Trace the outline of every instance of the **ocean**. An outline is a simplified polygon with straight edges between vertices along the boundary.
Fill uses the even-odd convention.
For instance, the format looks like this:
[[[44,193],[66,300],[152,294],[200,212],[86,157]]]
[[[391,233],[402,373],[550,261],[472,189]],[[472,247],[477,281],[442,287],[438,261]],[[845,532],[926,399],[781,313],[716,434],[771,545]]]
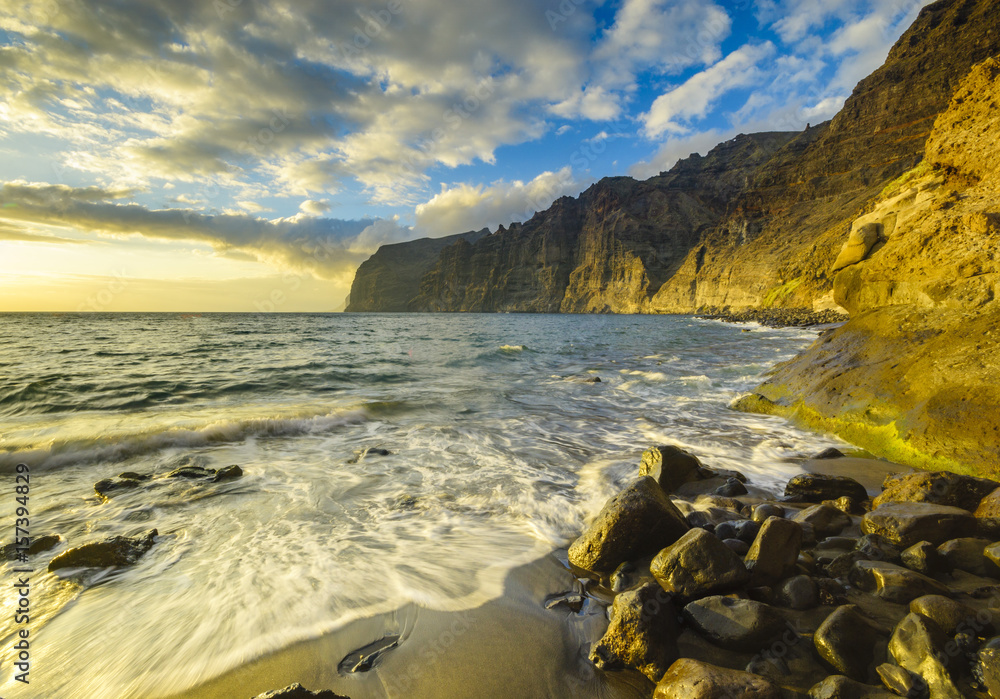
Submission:
[[[817,331],[732,325],[685,316],[404,314],[4,314],[0,320],[0,477],[9,480],[0,503],[2,543],[14,540],[16,464],[29,467],[31,536],[59,534],[60,546],[31,558],[31,687],[13,681],[15,593],[0,597],[0,696],[78,699],[171,696],[284,647],[409,604],[440,611],[473,609],[501,595],[508,571],[568,545],[606,500],[634,476],[641,451],[654,443],[675,443],[695,453],[707,466],[741,470],[758,486],[775,489],[799,469],[796,462],[840,441],[795,428],[779,418],[733,412],[728,405],[759,382],[764,371],[811,344]],[[70,547],[118,535],[137,535],[154,528],[157,544],[133,567],[52,574],[45,570],[50,558]],[[219,483],[161,477],[182,465],[217,469],[236,463],[244,477]],[[153,477],[140,487],[97,498],[94,483],[127,470]],[[17,563],[4,561],[4,581],[10,580]]]

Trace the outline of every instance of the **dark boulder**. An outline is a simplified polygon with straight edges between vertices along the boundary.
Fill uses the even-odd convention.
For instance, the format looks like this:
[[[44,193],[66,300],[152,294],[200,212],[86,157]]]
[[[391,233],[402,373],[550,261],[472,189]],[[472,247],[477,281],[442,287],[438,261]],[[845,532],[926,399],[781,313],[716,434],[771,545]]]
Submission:
[[[692,529],[671,545],[660,551],[650,564],[650,571],[665,591],[683,599],[692,599],[737,589],[748,582],[750,575],[742,561],[732,549],[714,535],[700,529]]]
[[[343,695],[337,694],[330,690],[322,690],[314,692],[306,689],[299,683],[295,683],[283,689],[271,691],[260,694],[250,699],[350,699]]]
[[[919,676],[928,686],[932,699],[961,699],[963,695],[956,686],[951,671],[956,657],[947,655],[946,650],[949,639],[941,628],[933,621],[919,614],[909,613],[896,627],[889,642],[889,650],[897,665]]]
[[[117,491],[133,489],[139,487],[142,483],[151,479],[151,476],[140,474],[133,472],[124,472],[115,477],[99,480],[94,486],[95,491],[102,500],[107,500],[110,494]]]
[[[764,603],[722,596],[713,596],[690,603],[683,608],[683,615],[694,630],[715,645],[730,650],[753,652],[761,650],[766,644],[782,634],[785,629],[785,622],[778,610]]]
[[[976,521],[971,512],[958,508],[927,503],[892,503],[883,504],[865,515],[862,520],[861,529],[864,534],[879,534],[898,546],[906,548],[920,541],[928,541],[936,545],[954,538],[974,535],[976,528]]]
[[[824,538],[837,535],[852,524],[851,517],[838,509],[826,504],[819,504],[806,508],[793,517],[794,522],[812,524],[817,538]]]
[[[602,669],[610,670],[626,666],[637,669],[654,682],[659,680],[678,656],[677,639],[679,632],[676,609],[667,593],[655,583],[650,583],[636,589],[618,594],[614,599],[611,610],[611,621],[604,635],[591,651],[590,657],[596,666]]]
[[[701,465],[697,457],[684,450],[672,445],[650,447],[642,455],[639,467],[639,476],[652,476],[666,493],[671,493],[686,482],[700,478],[699,469]]]
[[[143,536],[133,538],[121,536],[112,537],[100,542],[89,543],[66,551],[53,559],[47,567],[50,572],[63,568],[128,566],[136,563],[153,545],[158,534],[157,530],[153,529]]]
[[[900,559],[901,563],[908,568],[925,575],[931,576],[950,571],[948,562],[939,552],[937,546],[927,541],[920,541],[901,552]]]
[[[867,500],[868,496],[867,491],[863,485],[855,480],[848,477],[806,473],[795,476],[786,484],[785,495],[789,497],[801,497],[804,502],[820,503],[826,500],[835,500],[843,496],[847,496],[859,501]]]
[[[751,573],[750,585],[754,587],[768,586],[794,574],[802,540],[802,530],[799,525],[786,519],[770,518],[764,523],[745,558],[745,564]]]
[[[682,658],[673,663],[657,685],[652,699],[717,699],[743,697],[752,697],[756,699],[781,699],[783,695],[778,686],[764,678],[750,673],[720,667],[689,658]]]
[[[880,561],[857,561],[850,574],[850,581],[864,591],[872,593],[880,599],[900,604],[907,604],[916,598],[928,595],[946,595],[950,593],[946,586],[926,576],[903,567]]]
[[[816,631],[813,638],[816,649],[823,661],[834,670],[855,680],[863,682],[874,676],[874,668],[880,661],[875,650],[885,641],[878,628],[864,616],[855,605],[846,605],[837,608],[833,613],[829,615]]]
[[[231,465],[217,470],[212,478],[212,482],[218,482],[237,479],[243,476],[244,473],[241,467],[237,465]]]
[[[888,477],[883,484],[884,491],[872,501],[875,507],[892,502],[920,502],[955,507],[971,511],[975,511],[982,499],[1000,486],[992,480],[961,475],[946,471],[903,474]]]

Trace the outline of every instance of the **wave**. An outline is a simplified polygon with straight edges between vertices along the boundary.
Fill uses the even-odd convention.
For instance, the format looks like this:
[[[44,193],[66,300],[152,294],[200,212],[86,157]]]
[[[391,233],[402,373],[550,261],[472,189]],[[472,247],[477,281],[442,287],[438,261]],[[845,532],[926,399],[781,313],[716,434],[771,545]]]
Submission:
[[[25,449],[16,449],[0,452],[0,472],[11,472],[19,463],[27,463],[32,469],[47,470],[87,462],[115,462],[176,447],[196,447],[241,442],[249,438],[269,438],[324,433],[346,425],[364,423],[376,415],[394,411],[393,405],[374,403],[365,406],[323,413],[301,414],[289,416],[250,417],[241,419],[212,421],[196,427],[162,427],[82,439],[53,440],[43,446]]]
[[[521,352],[527,350],[527,346],[523,345],[509,345],[505,344],[500,346],[500,351],[505,352]]]

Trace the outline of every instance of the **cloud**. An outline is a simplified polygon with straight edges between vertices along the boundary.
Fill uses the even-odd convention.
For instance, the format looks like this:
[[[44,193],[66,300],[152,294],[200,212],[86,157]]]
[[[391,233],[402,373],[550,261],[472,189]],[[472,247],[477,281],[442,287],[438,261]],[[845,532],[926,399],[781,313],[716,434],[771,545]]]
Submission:
[[[713,130],[702,132],[686,136],[669,138],[649,161],[640,161],[629,168],[629,175],[638,179],[645,179],[656,175],[673,167],[679,159],[685,158],[694,153],[704,155],[718,144],[734,136],[736,132],[729,132]]]
[[[656,138],[666,133],[683,134],[690,131],[690,122],[704,117],[717,99],[731,90],[749,86],[760,82],[765,75],[757,64],[774,55],[776,48],[769,42],[758,45],[745,45],[734,51],[714,65],[696,74],[679,86],[657,98],[653,103],[649,111],[641,116],[647,138]]]
[[[518,181],[509,182],[497,181],[488,186],[461,184],[445,187],[431,199],[415,207],[416,221],[415,233],[436,237],[526,220],[535,212],[546,209],[558,197],[578,194],[583,186],[573,178],[571,166],[567,166],[556,172],[544,172],[528,182]]]
[[[29,231],[19,226],[13,226],[0,223],[0,242],[4,241],[19,242],[26,242],[48,244],[82,244],[88,241],[81,239],[29,232]]]
[[[324,199],[325,200],[306,200],[301,203],[299,208],[301,212],[314,216],[318,216],[329,211],[331,207],[328,200]]]

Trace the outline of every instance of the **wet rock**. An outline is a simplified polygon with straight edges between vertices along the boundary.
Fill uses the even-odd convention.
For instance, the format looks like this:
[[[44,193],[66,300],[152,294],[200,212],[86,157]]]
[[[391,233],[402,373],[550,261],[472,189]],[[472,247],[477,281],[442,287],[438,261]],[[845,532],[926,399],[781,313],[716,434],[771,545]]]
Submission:
[[[829,615],[816,631],[813,638],[816,649],[823,661],[836,671],[858,681],[865,681],[872,676],[874,666],[878,664],[876,650],[883,639],[877,627],[864,616],[855,605],[846,605],[837,608],[833,613]]]
[[[753,697],[757,699],[781,699],[782,695],[781,690],[773,683],[759,676],[745,672],[720,667],[689,658],[682,658],[673,663],[657,685],[653,695],[654,699],[719,699],[729,697]]]
[[[796,575],[782,582],[775,590],[775,600],[777,604],[796,610],[806,610],[814,608],[819,605],[819,589],[815,581],[809,575]]]
[[[338,665],[338,670],[341,674],[367,672],[374,668],[377,662],[389,651],[397,647],[400,639],[400,635],[387,635],[350,653],[343,658]]]
[[[625,666],[637,669],[654,682],[658,681],[677,658],[677,637],[679,633],[676,610],[667,593],[654,582],[633,590],[622,593],[615,597],[611,610],[611,621],[604,635],[591,651],[590,658],[598,668],[609,670]]]
[[[813,526],[816,537],[821,538],[838,535],[844,529],[851,525],[851,517],[831,506],[823,504],[819,504],[806,508],[793,517],[793,521],[800,523],[807,523]]]
[[[771,517],[783,518],[785,515],[785,509],[780,505],[772,503],[765,503],[755,507],[752,516],[753,521],[761,524]]]
[[[823,503],[832,506],[848,515],[862,515],[871,510],[867,500],[860,500],[847,496],[843,496],[834,500],[823,501]]]
[[[837,579],[844,579],[848,578],[856,563],[868,560],[868,558],[864,553],[857,551],[851,551],[837,556],[825,564],[820,566],[821,570],[825,572],[827,576]]]
[[[1000,635],[984,643],[977,652],[972,668],[973,678],[979,688],[987,692],[992,699],[1000,699]]]
[[[851,582],[864,591],[872,593],[880,599],[900,604],[906,604],[919,597],[926,595],[945,595],[950,594],[946,586],[926,576],[903,567],[880,561],[858,561],[851,572],[850,577]]]
[[[39,537],[34,537],[31,541],[27,548],[26,555],[34,555],[52,549],[60,543],[61,539],[58,535],[47,535]],[[5,545],[0,551],[0,559],[10,561],[15,561],[19,559],[21,553],[18,549],[17,542]]]
[[[983,554],[994,566],[1000,569],[1000,542],[996,542],[990,544],[984,548]]]
[[[115,477],[101,480],[94,484],[95,493],[103,500],[107,500],[111,493],[118,491],[133,489],[138,487],[144,482],[150,480],[151,476],[139,474],[134,472],[124,472]]]
[[[956,507],[971,511],[975,511],[981,500],[1000,485],[990,480],[961,475],[945,471],[921,472],[891,476],[883,483],[884,491],[872,501],[875,507],[891,502],[928,503]]]
[[[984,536],[994,539],[1000,538],[1000,488],[997,488],[983,498],[974,513],[978,523],[979,529],[979,533]]]
[[[215,475],[215,470],[197,466],[183,466],[167,473],[164,477],[167,478],[198,479],[212,479]]]
[[[690,603],[684,607],[683,614],[693,629],[713,644],[729,650],[755,652],[782,633],[785,627],[784,619],[775,608],[760,602],[721,596],[713,596]]]
[[[652,477],[641,477],[616,496],[611,498],[584,533],[570,547],[568,553],[569,562],[580,568],[598,572],[609,572],[625,561],[634,560],[659,551],[678,540],[689,528],[683,516]]]
[[[619,593],[625,591],[634,585],[638,580],[637,570],[634,564],[630,562],[624,562],[616,568],[610,577],[612,592]]]
[[[714,494],[724,497],[733,497],[747,494],[748,492],[746,487],[742,482],[735,478],[728,478],[725,484],[715,489]]]
[[[683,599],[690,599],[734,590],[746,584],[750,576],[741,559],[722,541],[715,536],[701,529],[691,529],[676,542],[660,551],[650,564],[650,570],[664,590]]]
[[[152,547],[159,532],[154,528],[144,536],[132,538],[121,536],[112,537],[100,542],[94,542],[70,549],[55,557],[48,565],[49,572],[70,567],[105,567],[133,565]]]
[[[740,520],[733,523],[735,528],[736,538],[750,544],[754,542],[761,528],[761,524],[750,520]]]
[[[689,481],[698,479],[701,465],[697,457],[684,450],[672,445],[652,446],[644,452],[641,458],[639,469],[639,476],[650,476],[668,493],[672,493],[683,484]]]
[[[257,695],[254,699],[349,699],[347,696],[337,694],[330,690],[322,690],[314,692],[306,689],[299,683],[295,683],[283,689],[271,691]]]
[[[686,520],[691,527],[707,528],[710,524],[713,530],[716,525],[723,522],[737,520],[742,517],[739,513],[729,508],[724,508],[711,506],[703,510],[693,510],[686,515]]]
[[[885,687],[897,695],[911,699],[925,699],[928,695],[928,688],[920,677],[896,665],[889,663],[883,663],[877,667],[877,672]]]
[[[911,546],[902,552],[900,558],[902,564],[908,568],[922,574],[931,576],[950,571],[949,563],[938,551],[937,546],[927,541],[921,541]]]
[[[825,449],[812,457],[815,460],[821,460],[839,458],[843,458],[845,455],[838,449],[831,447]]]
[[[802,530],[799,525],[786,519],[770,518],[763,525],[745,558],[745,565],[751,573],[750,585],[755,587],[771,585],[795,573],[797,560],[802,540]]]
[[[794,476],[786,485],[785,496],[799,496],[806,502],[820,503],[825,500],[835,500],[843,496],[851,497],[856,500],[863,501],[868,498],[867,491],[862,484],[853,479],[842,476],[833,476],[807,473]]]
[[[945,560],[952,570],[962,570],[977,575],[995,575],[998,571],[991,561],[985,557],[985,548],[991,543],[989,539],[973,538],[958,538],[946,542],[938,547],[938,552]]]
[[[970,628],[977,623],[977,614],[974,609],[941,595],[926,595],[913,600],[909,605],[909,611],[921,615],[934,621],[946,636],[952,637],[960,631]]]
[[[724,544],[730,548],[737,556],[741,558],[741,566],[743,557],[749,552],[750,546],[748,543],[739,539],[729,538],[722,540]]]
[[[858,539],[854,549],[865,555],[868,560],[883,561],[891,563],[899,563],[901,560],[901,550],[879,534],[867,534]]]
[[[573,592],[566,592],[547,597],[544,603],[544,607],[551,610],[562,607],[574,613],[579,613],[583,608],[585,601],[585,597],[581,594]]]
[[[714,479],[719,478],[728,480],[732,478],[737,480],[744,484],[748,483],[748,478],[742,473],[738,471],[730,469],[709,468],[702,466],[699,470],[699,477],[703,479]]]
[[[243,476],[244,473],[241,467],[237,465],[231,465],[217,470],[212,478],[212,482],[218,482],[237,479]]]
[[[920,541],[928,541],[936,545],[954,538],[972,535],[976,529],[976,520],[969,511],[953,507],[926,503],[886,503],[866,514],[862,520],[861,529],[864,534],[879,534],[898,546],[906,548]]]
[[[809,698],[814,699],[897,699],[896,695],[883,691],[880,687],[866,684],[859,682],[842,675],[831,675],[809,690]]]
[[[889,650],[897,665],[921,677],[928,687],[931,699],[961,699],[962,694],[955,685],[950,672],[950,666],[954,660],[946,654],[945,649],[949,639],[935,622],[918,614],[910,613],[896,627],[889,642]]]

